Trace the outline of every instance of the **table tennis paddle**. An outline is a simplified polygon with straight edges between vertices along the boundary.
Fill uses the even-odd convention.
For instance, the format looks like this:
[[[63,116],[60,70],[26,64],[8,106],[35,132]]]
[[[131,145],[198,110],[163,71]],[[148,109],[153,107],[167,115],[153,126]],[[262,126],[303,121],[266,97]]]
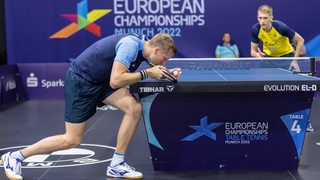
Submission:
[[[169,76],[170,78],[167,78],[168,79],[173,82],[176,83],[177,83],[177,78],[171,74],[169,72],[167,69],[162,69],[162,70],[165,74]],[[152,67],[156,66],[147,60],[146,62]],[[173,79],[169,79],[171,78],[172,78]]]

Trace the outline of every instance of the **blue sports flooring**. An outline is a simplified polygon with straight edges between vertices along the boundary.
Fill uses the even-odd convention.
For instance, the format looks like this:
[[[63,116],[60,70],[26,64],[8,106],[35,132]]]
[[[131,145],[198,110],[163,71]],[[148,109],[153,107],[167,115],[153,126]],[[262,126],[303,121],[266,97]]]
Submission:
[[[110,108],[103,110],[98,110],[96,115],[90,119],[84,139],[83,143],[79,148],[68,151],[57,152],[47,155],[43,155],[37,156],[23,163],[22,174],[25,180],[55,180],[59,179],[74,180],[86,180],[90,179],[101,180],[110,179],[105,176],[106,167],[110,160],[113,154],[113,149],[115,145],[117,132],[122,116],[122,112]],[[306,133],[303,151],[299,167],[296,171],[283,170],[271,171],[273,170],[257,171],[253,170],[229,171],[195,171],[183,172],[179,171],[161,172],[153,170],[143,122],[142,120],[130,145],[126,155],[126,162],[140,171],[144,173],[144,179],[166,179],[170,180],[189,179],[214,180],[212,179],[227,180],[257,180],[315,180],[320,178],[320,146],[316,145],[316,142],[320,142],[320,99],[314,99],[313,106],[310,119],[314,127],[315,131]],[[45,137],[64,132],[64,100],[56,100],[34,101],[23,102],[0,112],[0,153],[2,154],[9,150],[16,150],[26,145],[31,144]],[[0,172],[0,180],[6,179],[2,166]]]

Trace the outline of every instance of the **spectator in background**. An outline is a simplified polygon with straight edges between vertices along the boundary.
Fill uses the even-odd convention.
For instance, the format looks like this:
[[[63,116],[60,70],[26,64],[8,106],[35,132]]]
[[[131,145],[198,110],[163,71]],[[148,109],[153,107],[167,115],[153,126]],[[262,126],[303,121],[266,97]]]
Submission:
[[[236,44],[232,43],[230,34],[226,32],[226,33],[223,34],[222,40],[221,44],[218,44],[215,50],[215,57],[218,58],[239,58],[239,52],[238,48]]]

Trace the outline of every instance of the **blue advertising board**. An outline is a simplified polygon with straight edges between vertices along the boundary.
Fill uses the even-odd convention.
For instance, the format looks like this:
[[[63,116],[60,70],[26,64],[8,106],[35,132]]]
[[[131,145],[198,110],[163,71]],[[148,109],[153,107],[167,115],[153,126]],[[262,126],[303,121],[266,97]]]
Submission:
[[[232,38],[238,45],[241,57],[250,57],[250,33],[252,25],[257,23],[257,10],[259,6],[266,3],[271,5],[274,9],[274,19],[281,20],[298,32],[305,38],[307,50],[317,49],[318,44],[319,28],[315,27],[320,13],[318,9],[320,2],[316,0],[310,0],[303,3],[299,0],[271,0],[267,1],[231,0],[132,0],[44,0],[21,1],[17,0],[5,0],[5,6],[8,58],[8,64],[24,63],[53,62],[67,62],[71,59],[76,57],[87,47],[101,38],[116,33],[143,33],[150,37],[157,33],[165,32],[171,34],[177,44],[178,52],[174,57],[213,57],[215,47],[219,43],[224,32],[230,32]],[[308,44],[309,40],[313,43]]]
[[[168,170],[219,170],[242,169],[291,169],[295,170],[298,168],[303,146],[306,131],[307,121],[309,117],[312,101],[313,93],[267,92],[253,92],[245,93],[241,92],[225,93],[188,93],[183,92],[179,93],[157,93],[142,98],[141,101],[143,105],[143,118],[148,137],[150,151],[154,169],[159,171]],[[141,96],[148,93],[140,93]]]
[[[7,107],[15,103],[22,101],[26,99],[24,88],[22,84],[20,74],[18,69],[16,65],[7,65],[5,66],[0,66],[0,109],[3,108]]]
[[[22,64],[17,64],[21,75],[21,79],[27,95],[28,99],[64,99],[64,85],[65,73],[68,67],[69,67],[69,63],[26,63]]]

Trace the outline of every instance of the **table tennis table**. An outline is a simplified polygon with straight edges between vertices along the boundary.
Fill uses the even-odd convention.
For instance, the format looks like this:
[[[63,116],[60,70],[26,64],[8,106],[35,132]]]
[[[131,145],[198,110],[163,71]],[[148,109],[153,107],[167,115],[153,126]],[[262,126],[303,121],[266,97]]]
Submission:
[[[195,170],[238,169],[297,169],[302,151],[306,128],[311,109],[314,93],[320,89],[320,79],[312,76],[296,73],[280,68],[260,68],[255,66],[248,68],[224,69],[186,67],[182,68],[182,75],[176,84],[165,79],[159,81],[152,79],[140,81],[130,86],[130,92],[138,94],[143,105],[143,118],[148,136],[149,146],[153,164],[154,170]]]
[[[130,87],[131,91],[136,93],[161,92],[161,93],[168,92],[174,93],[175,92],[246,92],[269,91],[318,91],[319,89],[318,82],[319,78],[302,74],[296,73],[280,68],[249,68],[251,69],[237,70],[197,70],[183,69],[179,82],[175,84],[170,82],[167,80],[157,81],[153,79],[148,79],[137,83]]]

